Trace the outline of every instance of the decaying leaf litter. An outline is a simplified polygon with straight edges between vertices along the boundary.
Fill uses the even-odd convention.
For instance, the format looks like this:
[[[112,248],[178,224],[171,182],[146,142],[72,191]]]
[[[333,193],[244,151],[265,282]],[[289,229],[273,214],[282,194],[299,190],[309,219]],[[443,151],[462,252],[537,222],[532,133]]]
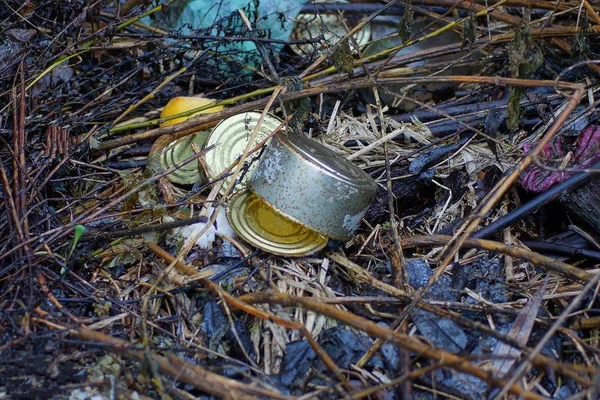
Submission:
[[[598,398],[598,317],[596,307],[599,218],[595,179],[600,141],[597,107],[600,12],[592,2],[515,1],[485,2],[409,1],[328,3],[264,2],[220,3],[222,15],[197,1],[155,5],[147,2],[9,2],[0,12],[2,183],[0,398],[193,398],[208,395],[227,398],[290,397],[345,398]],[[330,241],[324,251],[304,257],[277,256],[257,249],[232,232],[224,233],[217,209],[226,210],[237,185],[221,188],[224,178],[181,185],[167,178],[179,165],[166,169],[156,162],[161,150],[177,139],[213,127],[223,119],[252,111],[273,114],[285,122],[280,129],[314,139],[368,173],[378,184],[377,193],[351,241]],[[174,97],[195,95],[213,99],[222,107],[169,126],[159,118],[161,109]],[[206,222],[200,245],[177,236],[193,224]],[[196,148],[184,162],[201,165],[211,148]],[[250,161],[225,171],[238,177],[248,173]],[[186,117],[216,105],[211,103],[176,116]],[[303,29],[292,31],[294,19]],[[344,30],[331,36],[337,24]],[[367,29],[370,38],[358,40]]]

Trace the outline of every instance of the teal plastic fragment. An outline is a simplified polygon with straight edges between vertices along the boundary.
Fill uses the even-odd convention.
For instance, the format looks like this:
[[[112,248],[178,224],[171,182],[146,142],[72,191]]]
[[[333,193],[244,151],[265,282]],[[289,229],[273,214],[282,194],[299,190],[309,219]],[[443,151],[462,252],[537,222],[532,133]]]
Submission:
[[[191,35],[199,29],[210,29],[210,35],[225,37],[248,35],[286,41],[290,38],[296,18],[305,2],[301,0],[180,0],[172,3],[155,19],[145,18],[142,22],[171,32],[176,31],[183,35]],[[262,62],[254,41],[222,41],[215,44],[213,49],[216,53],[227,57],[239,64],[247,65],[254,68]],[[253,33],[249,34],[237,9],[242,9],[252,25]],[[283,48],[283,44],[268,43],[266,46],[278,53]]]

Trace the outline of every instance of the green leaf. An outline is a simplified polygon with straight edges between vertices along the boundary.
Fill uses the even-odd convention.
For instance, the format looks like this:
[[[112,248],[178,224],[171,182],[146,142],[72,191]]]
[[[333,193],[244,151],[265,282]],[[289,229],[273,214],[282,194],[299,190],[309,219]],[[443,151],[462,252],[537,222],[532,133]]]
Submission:
[[[79,241],[86,230],[85,226],[81,225],[76,225],[74,229],[74,236],[72,246],[70,251],[69,256],[73,253]]]
[[[85,232],[86,231],[86,227],[83,225],[76,225],[74,229],[74,237],[73,248],[75,247],[82,236]]]

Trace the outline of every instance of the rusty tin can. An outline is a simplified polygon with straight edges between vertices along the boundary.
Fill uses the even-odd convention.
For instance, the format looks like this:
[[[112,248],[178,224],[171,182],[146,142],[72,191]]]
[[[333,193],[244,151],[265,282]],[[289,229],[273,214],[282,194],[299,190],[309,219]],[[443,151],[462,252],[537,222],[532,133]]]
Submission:
[[[262,157],[249,183],[249,190],[283,215],[292,220],[330,239],[347,240],[353,236],[377,189],[377,184],[366,172],[318,142],[301,135],[280,133],[274,137]]]
[[[209,147],[214,145],[215,147],[204,155],[205,166],[207,175],[211,179],[216,179],[237,159],[242,155],[261,116],[260,112],[246,112],[223,120],[215,127],[209,136],[206,141],[206,146]],[[278,118],[271,115],[266,115],[250,148],[253,148],[270,135],[283,122]],[[251,161],[259,154],[257,153],[245,160],[249,167],[241,182],[244,183],[255,168],[256,163]],[[227,184],[231,178],[226,178]]]

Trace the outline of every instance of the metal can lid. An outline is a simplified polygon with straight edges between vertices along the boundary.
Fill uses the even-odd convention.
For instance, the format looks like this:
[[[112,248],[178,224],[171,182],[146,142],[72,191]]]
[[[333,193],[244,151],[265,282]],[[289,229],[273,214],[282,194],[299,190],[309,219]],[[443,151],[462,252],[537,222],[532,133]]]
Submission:
[[[207,147],[215,145],[215,148],[207,152],[204,158],[206,171],[209,178],[214,179],[218,178],[232,163],[242,155],[247,146],[249,140],[261,116],[260,112],[247,112],[233,116],[222,121],[214,128],[206,143]],[[278,127],[283,122],[275,116],[266,115],[251,146],[252,147],[256,146]],[[244,177],[243,182],[251,175],[256,163],[251,163],[249,169]],[[225,180],[229,184],[230,177]],[[251,161],[251,159],[247,159],[246,162]],[[257,153],[253,156],[256,157]]]
[[[287,218],[250,191],[246,190],[233,197],[229,203],[227,215],[230,225],[240,237],[255,247],[270,253],[278,255],[296,257],[306,256],[322,250],[328,243],[327,238],[312,230]]]
[[[322,35],[324,40],[331,47],[346,35],[347,32],[345,26],[341,22],[338,15],[330,14],[324,14],[316,15],[312,13],[302,13],[297,16],[292,33],[292,39],[297,40],[312,40]],[[295,44],[290,46],[295,53],[299,55],[319,52],[323,51],[321,43],[307,44]],[[364,46],[369,42],[371,35],[371,29],[369,23],[353,35],[354,39],[360,48]],[[329,3],[332,1],[324,0],[315,0],[315,3]],[[345,0],[337,0],[336,3],[349,3]],[[352,40],[350,43],[352,50],[357,51],[353,47]]]
[[[197,144],[198,148],[202,148],[209,134],[209,131],[202,131],[182,138],[171,143],[162,150],[160,154],[160,164],[164,171],[180,163],[195,154],[192,144]],[[194,160],[184,165],[166,176],[171,182],[184,185],[192,185],[202,178],[201,168],[198,160]]]
[[[375,193],[377,189],[377,185],[373,178],[360,168],[351,162],[345,159],[326,146],[314,140],[301,135],[291,133],[286,135],[282,133],[277,135],[277,140],[283,145],[293,152],[297,154],[303,159],[309,162],[326,174],[350,187],[364,190],[368,193]]]

